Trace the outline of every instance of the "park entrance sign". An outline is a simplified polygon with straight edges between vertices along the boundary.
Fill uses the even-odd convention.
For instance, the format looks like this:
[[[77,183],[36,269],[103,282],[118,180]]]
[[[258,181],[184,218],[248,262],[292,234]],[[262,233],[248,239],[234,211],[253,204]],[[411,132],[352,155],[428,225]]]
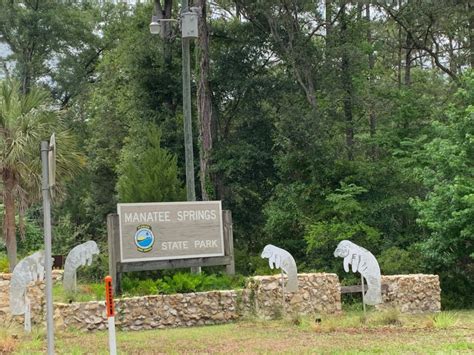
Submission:
[[[120,257],[122,263],[141,261],[166,260],[205,257],[224,256],[224,245],[221,201],[206,201],[204,202],[147,203],[118,204],[118,211],[120,227],[120,247],[121,253]]]
[[[235,274],[233,243],[232,213],[227,210],[222,210],[221,201],[190,201],[188,202],[141,203],[126,203],[117,205],[117,214],[109,214],[107,220],[109,259],[109,273],[113,280],[115,292],[120,292],[120,283],[121,275],[125,272],[199,267],[225,265],[228,274]]]

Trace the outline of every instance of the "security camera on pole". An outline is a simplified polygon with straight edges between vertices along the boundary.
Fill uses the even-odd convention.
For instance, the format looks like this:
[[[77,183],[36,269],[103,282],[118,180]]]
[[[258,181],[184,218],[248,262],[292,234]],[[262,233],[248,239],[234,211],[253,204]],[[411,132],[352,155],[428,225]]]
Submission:
[[[44,227],[45,273],[45,287],[46,309],[47,331],[47,351],[48,355],[54,354],[54,332],[53,313],[52,290],[52,255],[51,248],[51,192],[55,182],[55,171],[56,151],[55,134],[53,133],[49,141],[41,141],[41,148],[42,172],[42,187],[43,209]]]

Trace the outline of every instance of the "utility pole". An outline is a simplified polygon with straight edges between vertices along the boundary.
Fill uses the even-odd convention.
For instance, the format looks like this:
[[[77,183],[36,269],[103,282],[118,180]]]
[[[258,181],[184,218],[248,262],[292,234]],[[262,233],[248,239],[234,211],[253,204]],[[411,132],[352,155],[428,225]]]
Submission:
[[[182,70],[183,92],[183,104],[184,126],[185,161],[186,167],[186,181],[187,201],[196,201],[195,188],[194,167],[193,148],[192,125],[191,100],[190,53],[190,38],[182,36]],[[181,15],[189,11],[188,6],[188,0],[182,0],[181,5]],[[201,267],[191,267],[191,273],[201,273]]]
[[[182,75],[183,97],[183,111],[185,158],[186,184],[187,201],[196,201],[195,186],[193,149],[192,123],[191,102],[190,47],[190,39],[198,37],[198,16],[195,11],[190,11],[188,0],[181,0],[181,20],[180,20],[182,32]],[[162,24],[165,21],[176,21],[168,19],[160,19],[156,16],[152,16],[152,21],[150,24],[150,33],[164,35]],[[201,267],[192,267],[190,272],[197,273],[201,273]]]
[[[194,170],[193,151],[192,122],[191,107],[191,96],[190,73],[190,38],[182,38],[182,74],[183,96],[184,133],[185,154],[186,174],[186,181],[187,201],[196,201],[195,188]],[[181,15],[186,12],[188,12],[188,0],[181,0]]]

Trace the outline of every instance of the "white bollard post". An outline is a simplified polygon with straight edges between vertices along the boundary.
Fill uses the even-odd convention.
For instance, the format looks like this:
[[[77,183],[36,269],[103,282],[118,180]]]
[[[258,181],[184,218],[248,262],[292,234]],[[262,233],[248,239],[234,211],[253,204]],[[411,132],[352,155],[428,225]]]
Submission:
[[[110,276],[105,276],[106,300],[106,306],[108,322],[109,342],[109,351],[111,355],[117,355],[116,348],[115,324],[115,314],[113,294],[112,277]]]

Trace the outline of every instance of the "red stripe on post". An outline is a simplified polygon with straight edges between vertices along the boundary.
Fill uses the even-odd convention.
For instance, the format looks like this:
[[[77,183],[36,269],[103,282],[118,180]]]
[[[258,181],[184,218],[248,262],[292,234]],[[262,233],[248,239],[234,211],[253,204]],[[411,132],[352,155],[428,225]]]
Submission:
[[[114,304],[113,294],[112,277],[110,276],[106,276],[105,279],[106,300],[106,302],[107,317],[114,317],[115,313]]]

